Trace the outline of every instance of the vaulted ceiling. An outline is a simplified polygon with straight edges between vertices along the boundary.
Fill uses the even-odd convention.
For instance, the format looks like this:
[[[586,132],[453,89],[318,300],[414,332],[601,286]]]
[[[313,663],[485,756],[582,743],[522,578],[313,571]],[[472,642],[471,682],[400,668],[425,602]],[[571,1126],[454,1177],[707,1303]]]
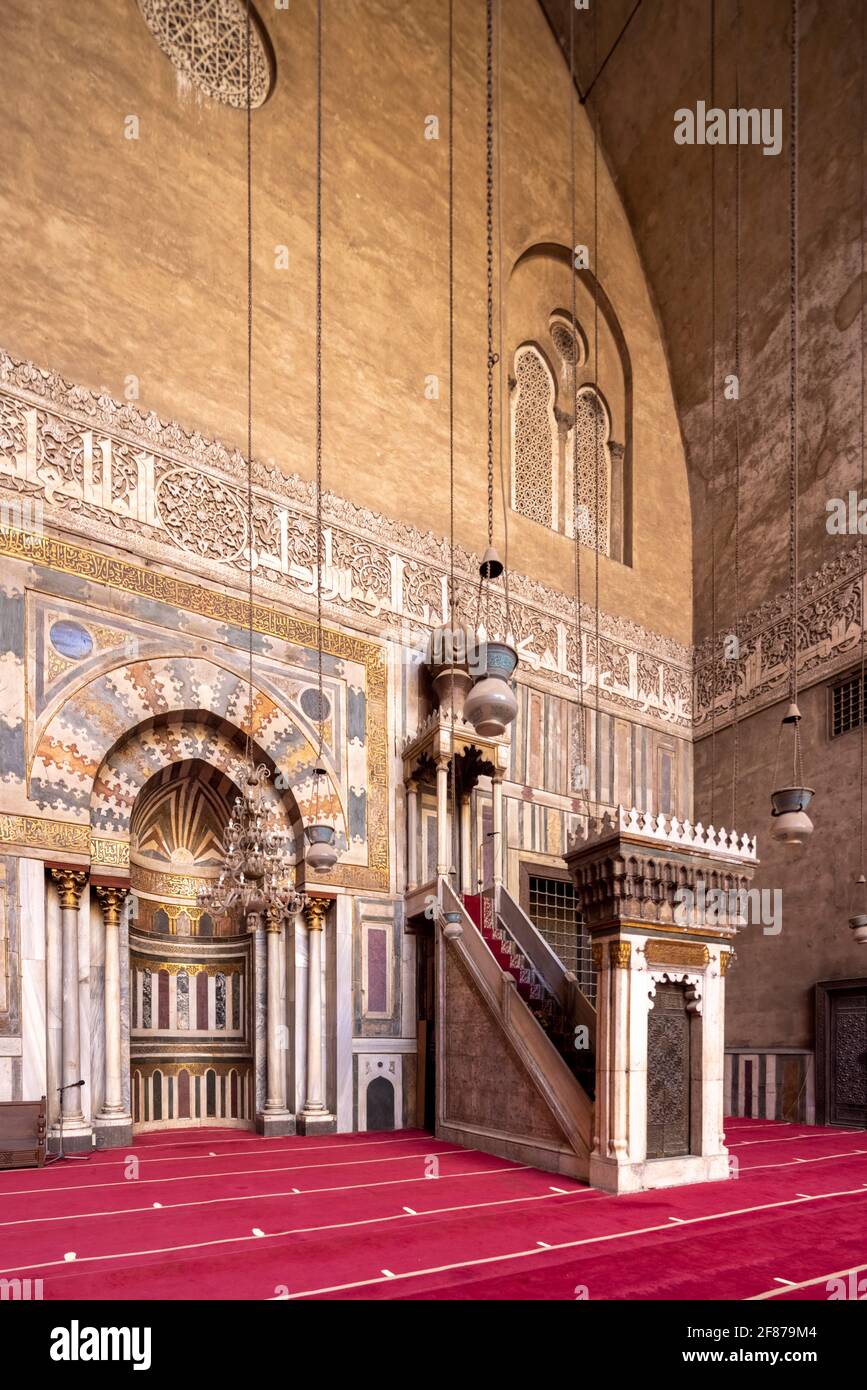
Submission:
[[[720,146],[716,153],[716,244],[711,239],[711,146],[682,146],[674,142],[674,111],[698,103],[782,109],[783,149],[774,157],[751,145],[741,149],[741,609],[752,607],[787,588],[787,505],[789,353],[789,0],[634,0],[592,0],[590,10],[574,10],[576,82],[598,124],[600,146],[625,204],[661,322],[688,460],[694,519],[697,637],[710,631],[713,555],[718,629],[733,617],[734,412],[722,399],[721,379],[734,369],[736,150]],[[857,486],[860,466],[860,346],[862,174],[862,27],[867,9],[859,0],[800,0],[799,160],[801,577],[839,555],[840,539],[827,534],[825,501]],[[539,0],[567,61],[571,0]],[[716,451],[712,455],[709,411],[713,333],[712,268],[716,264]],[[711,12],[715,13],[715,94],[711,87]],[[739,50],[740,104],[735,101],[735,57]],[[640,463],[637,459],[636,500],[640,507]]]

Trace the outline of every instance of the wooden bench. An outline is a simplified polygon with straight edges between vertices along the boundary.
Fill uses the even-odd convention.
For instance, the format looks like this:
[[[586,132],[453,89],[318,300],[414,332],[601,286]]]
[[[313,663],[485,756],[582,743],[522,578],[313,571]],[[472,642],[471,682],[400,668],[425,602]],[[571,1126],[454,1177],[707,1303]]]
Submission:
[[[46,1099],[44,1095],[39,1101],[28,1101],[0,1102],[0,1168],[41,1167],[45,1164],[46,1144]]]

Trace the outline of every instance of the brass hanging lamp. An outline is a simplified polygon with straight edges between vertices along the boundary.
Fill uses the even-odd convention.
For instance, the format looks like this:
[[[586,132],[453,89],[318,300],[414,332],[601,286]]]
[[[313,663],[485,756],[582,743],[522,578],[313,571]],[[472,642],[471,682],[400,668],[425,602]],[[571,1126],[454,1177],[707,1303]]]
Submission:
[[[313,814],[305,829],[308,846],[305,858],[306,865],[315,872],[326,872],[337,863],[338,855],[334,825],[323,807],[323,785],[327,784],[328,774],[323,759],[323,749],[326,706],[323,687],[323,635],[322,612],[323,558],[322,483],[322,171],[322,0],[317,1],[316,91],[316,225],[315,396],[315,469],[318,704],[317,710],[319,733],[317,756],[313,771]]]
[[[790,527],[789,541],[791,612],[790,653],[790,701],[782,720],[777,749],[777,764],[784,738],[792,740],[792,778],[789,784],[778,787],[771,793],[773,825],[771,832],[773,838],[783,843],[796,846],[804,843],[812,833],[813,825],[807,811],[814,794],[813,789],[804,785],[801,757],[800,726],[801,716],[798,706],[798,506],[799,497],[798,456],[798,71],[799,46],[798,0],[792,0],[790,82],[790,418],[789,445]]]
[[[476,644],[471,667],[476,680],[465,701],[463,713],[479,734],[488,737],[499,737],[516,717],[517,703],[512,679],[518,664],[518,655],[511,629],[507,574],[493,541],[494,451],[494,401],[495,367],[501,366],[501,359],[494,347],[494,99],[493,0],[486,0],[486,186],[487,306],[487,545],[481,562],[475,624]],[[503,578],[505,630],[496,613],[499,591],[492,586]]]

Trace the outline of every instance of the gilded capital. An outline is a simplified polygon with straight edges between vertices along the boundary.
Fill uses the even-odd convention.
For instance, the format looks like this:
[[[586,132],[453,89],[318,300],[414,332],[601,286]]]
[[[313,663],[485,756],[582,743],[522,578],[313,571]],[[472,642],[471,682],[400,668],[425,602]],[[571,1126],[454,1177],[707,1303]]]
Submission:
[[[96,885],[96,892],[102,913],[104,925],[108,927],[117,927],[120,922],[121,913],[129,890],[125,886],[105,885]]]
[[[719,960],[720,972],[722,976],[726,975],[734,957],[734,951],[721,951]]]
[[[602,969],[602,961],[603,949],[601,943],[597,942],[592,944],[591,951],[592,963],[595,970],[598,971]]]
[[[611,941],[609,944],[609,961],[612,969],[628,969],[630,965],[631,955],[631,943],[628,941]]]
[[[309,930],[323,930],[326,916],[331,902],[331,898],[317,897],[309,897],[304,909],[306,922]]]
[[[279,908],[272,905],[267,908],[265,914],[265,930],[268,932],[274,932],[279,933],[283,924],[283,913]]]
[[[82,869],[60,868],[50,867],[50,873],[59,890],[61,908],[67,909],[77,909],[79,905],[81,894],[87,881],[87,871]]]

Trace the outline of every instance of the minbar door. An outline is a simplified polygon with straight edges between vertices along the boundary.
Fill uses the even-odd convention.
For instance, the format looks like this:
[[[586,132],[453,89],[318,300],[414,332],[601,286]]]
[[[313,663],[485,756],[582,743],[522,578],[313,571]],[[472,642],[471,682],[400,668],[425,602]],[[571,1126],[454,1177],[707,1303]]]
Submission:
[[[648,1018],[647,1145],[647,1158],[686,1156],[690,1150],[690,1017],[687,1012],[684,986],[678,984],[658,983]]]

